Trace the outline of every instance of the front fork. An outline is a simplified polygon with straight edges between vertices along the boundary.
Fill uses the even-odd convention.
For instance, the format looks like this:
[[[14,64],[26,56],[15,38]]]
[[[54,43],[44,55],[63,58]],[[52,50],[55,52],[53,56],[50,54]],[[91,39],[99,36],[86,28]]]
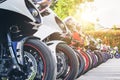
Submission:
[[[8,41],[8,45],[11,57],[12,57],[13,65],[14,63],[13,68],[17,68],[17,69],[21,70],[20,67],[20,65],[24,65],[24,56],[23,58],[24,53],[23,50],[24,44],[27,40],[32,39],[39,39],[39,38],[32,36],[26,37],[19,41],[15,42],[12,41],[11,38],[10,34],[8,32],[7,37]],[[16,43],[16,47],[15,45]]]
[[[9,32],[7,35],[8,43],[8,45],[11,57],[12,57],[13,66],[14,70],[16,68],[20,70],[20,66],[18,64],[15,54],[14,50],[13,49],[12,42]]]

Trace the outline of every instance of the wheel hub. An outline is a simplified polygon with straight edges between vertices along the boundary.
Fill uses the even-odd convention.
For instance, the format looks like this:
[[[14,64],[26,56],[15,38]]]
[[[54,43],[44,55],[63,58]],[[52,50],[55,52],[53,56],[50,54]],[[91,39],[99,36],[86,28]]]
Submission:
[[[64,53],[60,52],[58,53],[57,54],[57,78],[58,78],[63,74],[65,70],[67,65],[66,66],[66,61]]]

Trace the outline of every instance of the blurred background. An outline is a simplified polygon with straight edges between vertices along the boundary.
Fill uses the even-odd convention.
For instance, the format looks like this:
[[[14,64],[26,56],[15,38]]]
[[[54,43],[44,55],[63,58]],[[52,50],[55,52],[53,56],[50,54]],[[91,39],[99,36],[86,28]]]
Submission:
[[[77,21],[78,22],[79,22],[81,26],[80,27],[82,31],[83,32],[87,34],[92,35],[93,37],[102,39],[104,44],[106,44],[112,47],[118,46],[120,51],[120,9],[119,9],[120,7],[119,2],[120,4],[120,0],[68,0],[70,1],[64,0],[59,0],[57,1],[51,5],[51,7],[58,16],[62,19],[66,18],[68,16],[73,16]]]

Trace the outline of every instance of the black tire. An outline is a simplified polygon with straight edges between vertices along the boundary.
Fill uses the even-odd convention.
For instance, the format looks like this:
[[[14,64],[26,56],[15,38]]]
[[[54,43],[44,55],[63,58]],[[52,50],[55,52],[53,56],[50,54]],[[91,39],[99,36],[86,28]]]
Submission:
[[[91,53],[87,53],[86,51],[86,53],[88,57],[90,62],[88,70],[89,70],[93,67],[92,64],[93,64],[92,57]]]
[[[62,58],[60,61],[63,62],[61,60],[64,60],[65,62],[63,64],[61,63],[62,64],[58,64],[59,60],[57,63],[57,66],[62,65],[61,67],[61,68],[64,70],[60,72],[63,73],[56,78],[61,78],[63,80],[75,80],[76,77],[79,70],[79,64],[77,56],[73,49],[66,44],[62,43],[64,44],[61,43],[57,45],[56,50],[57,54],[56,52],[57,56],[58,54],[57,59],[59,55],[60,54],[64,54],[64,59]],[[65,67],[63,68],[62,68],[63,66]],[[57,71],[59,71],[58,69]]]
[[[76,78],[79,78],[82,74],[84,70],[85,64],[85,62],[82,55],[81,56],[81,52],[80,54],[76,49],[75,51],[78,57],[79,63],[79,69],[78,74]]]
[[[56,67],[57,67],[53,57],[50,50],[48,48],[45,44],[38,40],[32,39],[28,40],[26,43],[25,41],[24,47],[24,51],[25,51],[33,55],[37,62],[37,67],[38,65],[37,70],[37,75],[36,75],[34,80],[56,80]]]
[[[95,51],[93,52],[97,55],[98,59],[98,64],[96,65],[100,65],[103,61],[103,58],[100,52],[99,51]]]

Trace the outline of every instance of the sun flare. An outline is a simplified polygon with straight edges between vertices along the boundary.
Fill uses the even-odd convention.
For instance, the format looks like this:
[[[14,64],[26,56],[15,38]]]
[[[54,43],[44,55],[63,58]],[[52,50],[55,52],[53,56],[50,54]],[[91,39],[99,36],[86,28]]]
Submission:
[[[86,2],[88,3],[80,4],[80,5],[78,9],[77,10],[77,14],[76,14],[78,18],[79,15],[80,20],[84,21],[89,22],[95,23],[96,21],[97,16],[96,7],[95,8],[94,3],[90,2]]]

